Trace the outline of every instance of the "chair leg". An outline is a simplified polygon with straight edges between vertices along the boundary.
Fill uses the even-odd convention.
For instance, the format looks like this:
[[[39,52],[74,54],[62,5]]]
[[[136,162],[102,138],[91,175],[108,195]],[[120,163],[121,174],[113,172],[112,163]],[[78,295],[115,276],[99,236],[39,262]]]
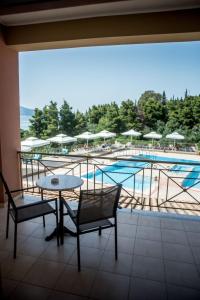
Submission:
[[[45,227],[45,217],[43,215],[43,227]]]
[[[41,190],[41,199],[44,200],[43,190]],[[45,216],[43,216],[43,227],[45,227]]]
[[[60,244],[59,238],[60,239],[59,233],[59,229],[58,216],[57,203],[56,204],[56,230],[57,242],[57,246],[61,245]]]
[[[16,258],[17,243],[17,223],[15,223],[14,234],[14,253],[13,257]]]
[[[101,235],[102,230],[100,226],[99,228],[99,236],[101,236]]]
[[[77,254],[78,268],[79,273],[81,271],[80,258],[80,237],[78,233],[77,234]]]
[[[8,207],[7,216],[6,229],[6,240],[8,238],[9,230],[9,209]]]
[[[117,234],[117,222],[115,218],[115,257],[116,261],[118,258],[118,249]]]

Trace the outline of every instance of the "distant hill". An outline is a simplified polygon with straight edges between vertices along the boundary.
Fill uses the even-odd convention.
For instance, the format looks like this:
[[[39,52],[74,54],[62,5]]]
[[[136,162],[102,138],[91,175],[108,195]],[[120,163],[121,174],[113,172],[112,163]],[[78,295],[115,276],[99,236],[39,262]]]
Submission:
[[[22,106],[20,106],[20,115],[30,116],[31,117],[34,113],[34,109],[27,108]]]

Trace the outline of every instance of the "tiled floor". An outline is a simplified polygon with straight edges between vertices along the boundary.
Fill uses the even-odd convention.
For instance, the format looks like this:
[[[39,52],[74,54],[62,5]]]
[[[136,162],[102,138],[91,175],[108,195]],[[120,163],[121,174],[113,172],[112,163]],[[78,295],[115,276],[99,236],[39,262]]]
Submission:
[[[13,242],[12,227],[9,239],[5,241],[5,209],[0,209],[0,263],[1,261],[3,291],[5,299],[61,300],[66,299],[74,300],[87,299],[108,299],[123,300],[130,299],[139,300],[186,299],[191,300],[200,298],[200,220],[194,218],[174,215],[134,211],[132,214],[129,210],[118,210],[118,241],[119,257],[117,262],[114,258],[114,236],[112,230],[105,230],[100,238],[96,232],[81,237],[81,255],[82,271],[77,273],[76,246],[76,238],[66,236],[64,245],[57,248],[56,239],[46,243],[43,238],[54,229],[54,216],[46,218],[47,225],[44,230],[40,219],[24,223],[19,225],[18,247],[18,255],[15,261],[12,257]],[[67,218],[66,223],[71,226]]]

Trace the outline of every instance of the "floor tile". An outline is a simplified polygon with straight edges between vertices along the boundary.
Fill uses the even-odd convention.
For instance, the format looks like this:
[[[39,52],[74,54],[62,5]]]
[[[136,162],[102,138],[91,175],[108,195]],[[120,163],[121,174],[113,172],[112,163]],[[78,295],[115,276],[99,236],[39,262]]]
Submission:
[[[122,223],[119,223],[118,226],[118,236],[121,236],[130,238],[134,238],[136,234],[136,230],[137,226],[135,225],[126,224]],[[114,236],[114,233],[113,234]]]
[[[9,299],[12,300],[36,300],[34,299],[41,300],[46,300],[48,297],[50,293],[50,290],[45,288],[40,287],[22,283],[20,283],[17,287],[10,295]]]
[[[164,257],[165,259],[174,260],[178,262],[194,263],[194,260],[192,252],[190,247],[185,245],[169,243],[163,243],[163,249]]]
[[[40,256],[41,259],[48,260],[52,261],[59,262],[67,263],[72,256],[76,249],[76,246],[74,245],[65,243],[64,245],[60,245],[59,248],[56,243],[52,244],[51,242],[51,244]]]
[[[82,247],[81,245],[80,252],[81,262],[81,266],[91,268],[98,269],[100,264],[101,259],[104,251],[99,249],[92,248],[86,247]],[[77,251],[76,249],[69,261],[69,265],[70,264],[77,266]]]
[[[138,221],[138,214],[127,212],[129,213],[125,213],[121,212],[122,213],[118,213],[118,222],[121,223],[136,225],[137,225]]]
[[[188,245],[187,237],[185,232],[184,231],[176,230],[163,229],[161,230],[162,234],[162,240],[165,242],[174,243],[179,244]]]
[[[19,283],[19,281],[12,280],[3,278],[2,281],[2,294],[3,300],[4,300],[4,297],[6,300],[11,293],[16,287]]]
[[[165,285],[162,283],[161,282],[144,279],[134,277],[134,278],[131,279],[130,291],[129,296],[129,300],[166,300],[167,298]]]
[[[200,277],[197,270],[196,266],[192,264],[189,264],[181,262],[169,261],[165,261],[166,273],[166,278],[167,282],[172,284],[179,285],[196,289],[200,289]]]
[[[18,280],[22,280],[25,276],[26,274],[31,268],[35,262],[36,260],[36,258],[29,256],[22,255],[18,255],[16,259],[15,260],[11,254],[6,260],[1,263],[2,275],[4,277],[10,279]]]
[[[190,288],[181,287],[173,285],[169,285],[167,286],[168,296],[168,300],[199,300],[200,298],[200,292],[199,290],[195,290]]]
[[[98,234],[98,232],[93,232],[95,233],[91,233],[83,235],[83,240],[82,238],[81,245],[83,246],[95,248],[100,249],[105,249],[106,246],[108,242],[109,235],[103,235],[103,233],[100,237]]]
[[[190,220],[186,221],[187,220],[183,221],[183,225],[185,230],[191,232],[195,232],[199,233],[200,231],[200,221],[188,221]]]
[[[133,259],[132,272],[132,276],[138,277],[146,279],[159,281],[163,282],[165,280],[164,271],[164,267],[163,260],[159,258],[147,257],[142,256],[138,255],[134,255]]]
[[[40,256],[44,251],[44,250],[48,248],[49,244],[45,240],[41,239],[35,238],[31,236],[32,237],[28,237],[24,242],[22,242],[18,248],[18,253],[22,255],[28,255],[36,257]],[[56,241],[55,242],[56,244]]]
[[[193,246],[199,246],[200,248],[200,231],[199,233],[191,232],[187,232],[186,235],[187,233],[187,237],[189,241],[189,244]]]
[[[124,237],[119,236],[118,239],[118,252],[121,253],[132,254],[134,250],[134,239],[130,238]],[[115,242],[114,237],[110,237],[106,247],[107,250],[114,251],[115,249]]]
[[[143,216],[140,215],[138,221],[138,225],[146,226],[151,227],[156,227],[160,228],[161,224],[160,226],[160,219],[159,217]]]
[[[183,223],[181,219],[180,220],[176,220],[171,218],[164,218],[162,219],[161,220],[161,228],[166,229],[184,230],[184,228]]]
[[[113,251],[105,251],[102,258],[100,266],[100,270],[118,274],[126,275],[130,276],[131,272],[132,259],[132,255],[123,253],[119,253],[118,256],[118,260],[115,260],[115,252]]]
[[[146,240],[142,239],[136,239],[135,242],[134,254],[147,256],[159,258],[162,258],[162,246],[161,242],[155,241]]]
[[[35,263],[26,275],[26,276],[23,281],[32,284],[48,288],[53,288],[55,285],[56,281],[64,269],[65,265],[62,263],[53,262],[40,259]]]
[[[192,246],[191,248],[194,258],[194,259],[197,265],[198,263],[200,266],[200,247],[198,247]]]
[[[42,225],[29,221],[28,221],[18,224],[18,233],[21,234],[31,236],[29,235],[33,234],[34,231]]]
[[[95,279],[95,281],[91,291],[90,296],[94,299],[100,299],[105,300],[103,299],[116,300],[126,300],[128,296],[129,281],[129,277],[116,274],[109,273],[101,271],[99,271]]]
[[[47,236],[54,230],[55,226],[53,225],[47,224],[44,228],[43,225],[38,227],[38,228],[35,229],[31,235],[32,237],[36,238],[45,239],[46,235]]]
[[[88,296],[95,278],[96,272],[95,270],[87,268],[82,267],[81,272],[78,272],[77,267],[71,265],[67,265],[62,273],[59,277],[57,281],[55,289],[59,291],[84,296]]]
[[[84,300],[88,299],[88,298],[80,296],[70,294],[62,292],[56,291],[52,291],[49,297],[48,296],[48,300]]]
[[[161,241],[161,232],[160,228],[149,227],[145,226],[138,226],[137,229],[136,238],[138,238],[150,240],[157,241]]]

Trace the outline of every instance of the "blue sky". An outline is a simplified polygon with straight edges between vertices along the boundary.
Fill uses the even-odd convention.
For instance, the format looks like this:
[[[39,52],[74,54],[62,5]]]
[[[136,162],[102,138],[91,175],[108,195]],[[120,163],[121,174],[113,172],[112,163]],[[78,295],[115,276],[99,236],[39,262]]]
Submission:
[[[51,100],[56,101],[60,107],[65,98],[75,110],[85,111],[90,106],[94,104],[100,104],[115,101],[119,104],[122,100],[131,99],[136,101],[145,90],[154,90],[161,93],[165,90],[167,97],[183,97],[186,87],[191,95],[195,95],[200,94],[200,42],[191,42],[187,43],[148,44],[136,45],[107,46],[38,51],[20,53],[19,59],[20,73],[20,104],[24,106],[32,108],[39,107],[41,108]]]

